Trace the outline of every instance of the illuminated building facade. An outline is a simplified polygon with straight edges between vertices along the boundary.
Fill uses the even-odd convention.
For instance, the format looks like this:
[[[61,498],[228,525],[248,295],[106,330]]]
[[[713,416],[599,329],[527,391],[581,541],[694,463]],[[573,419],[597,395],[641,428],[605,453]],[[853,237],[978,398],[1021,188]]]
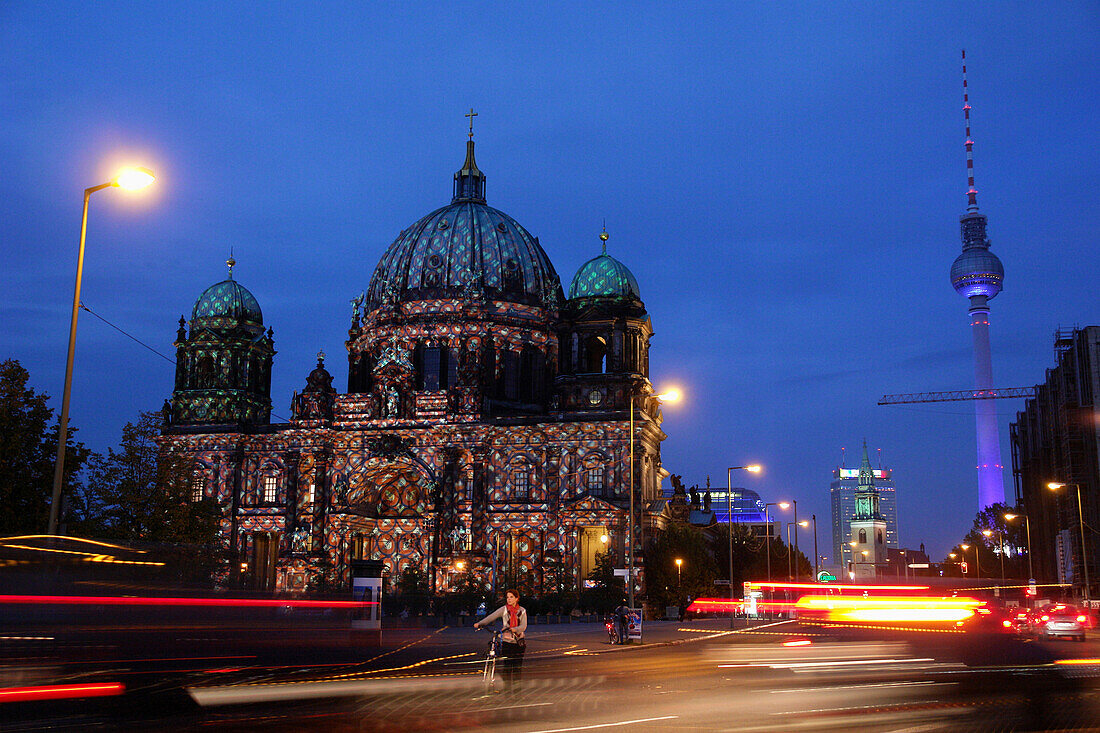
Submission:
[[[651,324],[633,274],[604,250],[577,271],[566,294],[540,241],[509,216],[485,203],[485,175],[477,168],[471,131],[465,162],[454,176],[453,200],[406,227],[382,255],[363,294],[353,300],[346,347],[349,369],[347,392],[335,390],[322,353],[292,402],[289,422],[271,424],[270,374],[275,342],[253,295],[231,277],[205,291],[177,335],[178,370],[163,447],[185,452],[193,462],[195,493],[216,497],[224,510],[222,540],[240,556],[246,580],[259,589],[335,588],[347,583],[353,559],[380,559],[390,580],[409,570],[424,571],[433,590],[448,590],[471,574],[481,583],[538,593],[580,587],[599,549],[612,550],[617,567],[625,566],[628,488],[634,486],[637,508],[660,498],[662,429],[659,405],[648,380]],[[642,510],[638,517],[638,540],[668,519]],[[634,407],[633,466],[628,410]]]
[[[833,480],[830,485],[830,494],[832,529],[832,561],[835,566],[845,568],[852,559],[850,543],[851,527],[851,519],[855,514],[856,494],[859,484],[860,469],[839,467],[833,470]],[[892,475],[892,468],[871,468],[873,482],[878,494],[879,510],[886,523],[886,544],[888,548],[899,548],[896,487]]]

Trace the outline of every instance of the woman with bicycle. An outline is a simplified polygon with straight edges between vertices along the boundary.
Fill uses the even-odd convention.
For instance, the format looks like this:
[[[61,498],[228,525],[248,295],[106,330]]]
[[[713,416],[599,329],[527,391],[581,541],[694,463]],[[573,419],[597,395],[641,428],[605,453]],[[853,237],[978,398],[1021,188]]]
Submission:
[[[506,593],[506,604],[474,624],[475,629],[485,626],[497,619],[502,619],[503,629],[501,634],[502,678],[507,689],[514,689],[514,685],[520,681],[523,656],[525,649],[525,633],[527,626],[527,612],[519,603],[519,592],[510,588]]]

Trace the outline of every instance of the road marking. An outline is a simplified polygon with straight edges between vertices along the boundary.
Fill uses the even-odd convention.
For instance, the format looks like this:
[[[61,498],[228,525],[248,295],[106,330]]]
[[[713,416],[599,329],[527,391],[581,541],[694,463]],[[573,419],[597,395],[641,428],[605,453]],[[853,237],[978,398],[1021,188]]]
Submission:
[[[583,726],[553,729],[547,729],[528,732],[531,733],[563,733],[569,731],[591,730],[592,729],[621,726],[655,721],[676,719],[680,716],[664,716],[657,717],[616,722]]]
[[[777,690],[771,690],[769,694],[828,692],[839,690],[890,687],[905,687],[935,685],[952,685],[953,683],[926,681],[903,681],[901,682],[879,683],[872,683],[856,685],[836,686],[830,686],[826,685],[818,687],[806,688],[797,688]]]

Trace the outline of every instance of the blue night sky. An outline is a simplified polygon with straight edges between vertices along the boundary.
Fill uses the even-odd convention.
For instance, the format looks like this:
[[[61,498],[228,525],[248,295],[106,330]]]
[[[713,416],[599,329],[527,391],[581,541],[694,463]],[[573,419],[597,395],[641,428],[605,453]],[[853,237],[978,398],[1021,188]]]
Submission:
[[[687,400],[666,410],[664,466],[691,483],[724,482],[725,466],[759,460],[767,471],[740,480],[770,500],[792,497],[819,516],[821,547],[828,547],[828,484],[845,446],[852,466],[862,437],[896,472],[901,542],[941,555],[969,526],[977,506],[973,408],[967,403],[879,408],[884,393],[970,388],[974,370],[965,301],[948,283],[966,191],[960,48],[967,48],[979,203],[1007,277],[990,313],[997,386],[1032,385],[1053,365],[1051,334],[1057,326],[1100,324],[1095,298],[1100,177],[1099,5],[1093,3],[629,3],[490,4],[478,2],[397,4],[22,2],[0,4],[0,245],[0,358],[18,358],[59,409],[83,189],[110,179],[123,161],[146,165],[158,173],[157,185],[139,194],[107,189],[91,198],[83,301],[89,308],[170,356],[178,319],[206,286],[223,279],[230,247],[238,260],[237,279],[255,294],[275,335],[274,410],[283,417],[322,348],[339,387],[347,387],[344,349],[353,297],[366,288],[379,256],[404,227],[451,198],[451,175],[463,161],[467,108],[476,108],[475,136],[489,204],[508,212],[539,238],[564,281],[599,250],[599,227],[607,221],[609,252],[632,268],[653,321],[652,378],[657,388],[679,385]],[[80,322],[71,418],[80,438],[99,451],[117,443],[121,426],[143,409],[157,409],[172,390],[173,365],[83,312]],[[999,402],[1004,463],[1010,465],[1008,425],[1022,401]]]

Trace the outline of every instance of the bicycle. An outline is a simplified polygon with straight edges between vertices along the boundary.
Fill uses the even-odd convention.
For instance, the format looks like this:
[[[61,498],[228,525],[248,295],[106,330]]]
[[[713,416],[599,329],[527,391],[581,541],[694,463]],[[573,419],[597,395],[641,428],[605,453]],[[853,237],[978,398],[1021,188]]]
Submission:
[[[487,693],[491,693],[496,679],[496,667],[497,661],[500,656],[500,641],[503,631],[501,630],[492,631],[492,635],[488,643],[487,654],[484,662],[483,671],[483,681]]]

